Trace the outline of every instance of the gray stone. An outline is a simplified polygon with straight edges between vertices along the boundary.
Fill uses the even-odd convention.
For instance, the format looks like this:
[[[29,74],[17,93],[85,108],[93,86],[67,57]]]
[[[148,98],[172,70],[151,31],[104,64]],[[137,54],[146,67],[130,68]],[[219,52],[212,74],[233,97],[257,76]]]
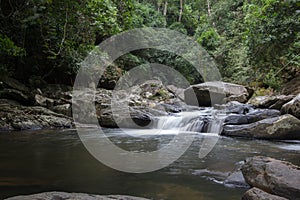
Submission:
[[[190,105],[201,106],[211,106],[213,100],[213,104],[222,104],[227,102],[225,101],[238,101],[242,103],[248,102],[247,101],[249,97],[249,93],[245,87],[240,85],[223,82],[206,82],[204,83],[196,85],[193,85],[186,89],[184,93],[185,98],[185,102]]]
[[[242,196],[242,200],[289,200],[286,198],[270,194],[266,192],[264,192],[264,191],[254,187],[255,188],[253,188],[249,190]]]
[[[148,200],[146,199],[141,197],[137,197],[122,195],[97,195],[93,194],[77,193],[56,192],[55,192],[47,192],[43,193],[35,194],[30,195],[18,196],[5,199],[6,200],[61,200],[65,199],[74,200]]]
[[[279,117],[281,113],[280,112],[280,111],[273,109],[255,109],[246,114],[246,117],[248,121],[248,123],[252,123],[260,121],[266,119],[270,118]]]
[[[97,115],[100,126],[104,127],[115,128],[119,127],[122,128],[139,128],[144,127],[151,123],[153,117],[151,113],[145,108],[132,107],[128,107],[127,109],[122,108],[116,110],[116,114],[115,112],[114,114],[110,108],[101,110],[98,116]]]
[[[245,137],[261,139],[300,139],[300,120],[292,116],[287,114],[282,116],[266,119],[253,123],[249,124],[239,125],[225,125],[223,128],[222,135],[228,136],[239,137]]]
[[[242,168],[242,172],[244,176],[247,183],[252,186],[260,189],[266,192],[280,196],[290,199],[300,199],[300,168],[290,163],[282,161],[267,157],[260,156],[256,156],[246,160],[246,161]]]

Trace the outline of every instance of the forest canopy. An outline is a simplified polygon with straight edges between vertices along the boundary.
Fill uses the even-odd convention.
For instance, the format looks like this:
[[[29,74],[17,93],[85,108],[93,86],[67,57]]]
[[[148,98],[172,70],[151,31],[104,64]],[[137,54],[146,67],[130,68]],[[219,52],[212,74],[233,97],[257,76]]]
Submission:
[[[300,18],[300,3],[296,0],[139,0],[67,0],[63,1],[53,0],[2,0],[0,10],[0,77],[11,76],[30,84],[40,82],[72,84],[80,63],[93,48],[102,41],[111,36],[127,30],[143,27],[164,27],[179,31],[190,36],[207,50],[210,55],[214,57],[225,81],[233,82],[258,87],[278,89],[282,83],[288,81],[300,73],[300,36],[299,32]],[[154,62],[165,64],[170,64],[184,75],[192,83],[197,83],[202,81],[198,74],[184,60],[169,53],[149,50],[134,52],[119,59],[116,64],[121,70],[125,71],[141,63]]]

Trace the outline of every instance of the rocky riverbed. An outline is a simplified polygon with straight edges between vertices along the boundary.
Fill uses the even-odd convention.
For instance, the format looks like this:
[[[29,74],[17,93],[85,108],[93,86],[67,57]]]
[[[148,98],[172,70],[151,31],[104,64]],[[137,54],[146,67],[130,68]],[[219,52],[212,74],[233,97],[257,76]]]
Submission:
[[[204,106],[209,106],[213,102],[209,95],[216,97],[218,101],[214,106],[215,111],[223,111],[227,114],[220,134],[224,136],[256,139],[279,140],[300,140],[300,94],[290,93],[286,89],[284,94],[269,96],[260,96],[252,97],[254,91],[244,86],[221,82],[210,82],[191,86],[185,89],[171,85],[165,86],[160,81],[152,80],[137,86],[129,92],[125,90],[119,91],[114,91],[102,88],[96,88],[95,90],[73,91],[71,87],[62,85],[47,85],[41,88],[30,89],[16,80],[8,78],[1,83],[0,98],[0,131],[29,130],[56,128],[70,128],[75,126],[72,113],[72,106],[80,108],[87,101],[94,100],[96,113],[88,113],[76,123],[89,123],[89,117],[96,115],[97,120],[102,127],[115,128],[120,127],[137,128],[127,124],[130,119],[139,127],[144,127],[156,118],[163,116],[170,116],[183,111],[190,111],[200,109]],[[264,157],[256,157],[248,159],[227,177],[223,185],[232,185],[236,187],[253,187],[243,195],[243,200],[258,199],[296,199],[300,196],[299,191],[299,167],[288,163]],[[56,193],[34,195],[34,198],[47,199],[47,195],[57,194],[69,197],[75,195],[80,199],[78,194]],[[121,105],[116,117],[112,110],[112,99],[117,97],[118,101],[114,106]],[[97,198],[108,199],[117,197],[97,196]],[[281,174],[282,169],[286,174]],[[88,198],[96,198],[95,195]],[[207,117],[208,122],[212,119]],[[122,111],[125,105],[126,110]]]

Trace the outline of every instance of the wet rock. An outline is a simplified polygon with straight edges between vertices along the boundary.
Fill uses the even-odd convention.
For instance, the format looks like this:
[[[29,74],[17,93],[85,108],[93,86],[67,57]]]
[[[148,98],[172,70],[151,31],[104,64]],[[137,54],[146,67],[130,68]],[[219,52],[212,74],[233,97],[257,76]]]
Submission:
[[[248,98],[250,98],[247,90],[244,86],[223,82],[207,82],[200,84],[191,86],[184,91],[185,101],[186,103],[190,105],[201,106],[211,106],[212,102],[211,97],[211,95],[215,105],[215,103],[222,104],[227,102],[225,101],[238,101],[242,103],[243,103],[247,102]]]
[[[289,95],[296,95],[300,93],[300,76],[297,77],[293,79],[289,82],[285,84],[282,88],[282,94]]]
[[[96,195],[92,194],[76,193],[56,192],[47,192],[43,193],[35,194],[30,195],[18,196],[5,199],[8,200],[61,200],[65,199],[82,200],[148,200],[146,199],[141,197],[137,197],[121,195]]]
[[[2,104],[0,107],[0,130],[20,130],[31,129],[54,128],[69,128],[73,126],[72,119],[60,114],[55,113],[45,108],[41,107],[29,107],[21,106],[6,104]]]
[[[279,117],[281,115],[280,111],[273,109],[255,109],[246,114],[246,116],[248,123],[252,123],[260,121],[266,119],[270,118]]]
[[[282,106],[281,112],[284,114],[290,114],[300,119],[300,94],[298,94],[294,99],[287,103]]]
[[[276,96],[258,96],[251,99],[248,103],[253,105],[257,108],[267,108],[280,110],[283,105],[288,102],[292,100],[295,96],[293,95],[286,96],[284,95],[278,95]]]
[[[264,191],[254,187],[255,188],[253,188],[249,190],[242,196],[242,200],[289,200],[286,198],[270,194]]]
[[[229,114],[225,119],[224,123],[227,125],[234,125],[249,124],[248,117],[247,119],[246,115],[238,114]]]
[[[247,159],[245,163],[242,168],[242,172],[244,176],[247,183],[252,186],[260,189],[266,192],[280,196],[290,199],[300,199],[300,168],[290,163],[282,161],[267,157],[259,156]]]
[[[300,120],[296,118],[291,115],[284,115],[282,116],[265,119],[254,123],[241,125],[225,125],[223,128],[222,135],[228,136],[239,137],[245,137],[261,139],[300,139]]]
[[[230,114],[226,117],[224,122],[225,122],[226,125],[237,125],[248,124],[260,121],[265,119],[272,118],[280,116],[280,111],[276,110],[266,109],[254,109],[256,110],[252,110],[248,113],[244,115],[242,114]]]
[[[222,105],[216,105],[216,109],[223,109],[227,112],[226,113],[238,114],[242,114],[244,115],[254,110],[254,108],[253,106],[249,104],[245,104],[235,101],[231,101],[226,104]]]

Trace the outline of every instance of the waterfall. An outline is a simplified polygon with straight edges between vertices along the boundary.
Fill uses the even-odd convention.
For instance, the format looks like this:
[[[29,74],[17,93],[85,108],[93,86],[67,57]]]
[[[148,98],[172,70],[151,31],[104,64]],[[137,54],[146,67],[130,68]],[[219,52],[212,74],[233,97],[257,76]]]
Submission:
[[[157,118],[157,122],[155,124],[153,128],[157,129],[166,130],[172,130],[192,132],[201,132],[220,133],[222,129],[222,126],[224,121],[224,117],[217,112],[211,109],[206,109],[202,110],[186,112],[182,112],[172,116],[166,116]],[[208,127],[205,128],[206,124]]]

